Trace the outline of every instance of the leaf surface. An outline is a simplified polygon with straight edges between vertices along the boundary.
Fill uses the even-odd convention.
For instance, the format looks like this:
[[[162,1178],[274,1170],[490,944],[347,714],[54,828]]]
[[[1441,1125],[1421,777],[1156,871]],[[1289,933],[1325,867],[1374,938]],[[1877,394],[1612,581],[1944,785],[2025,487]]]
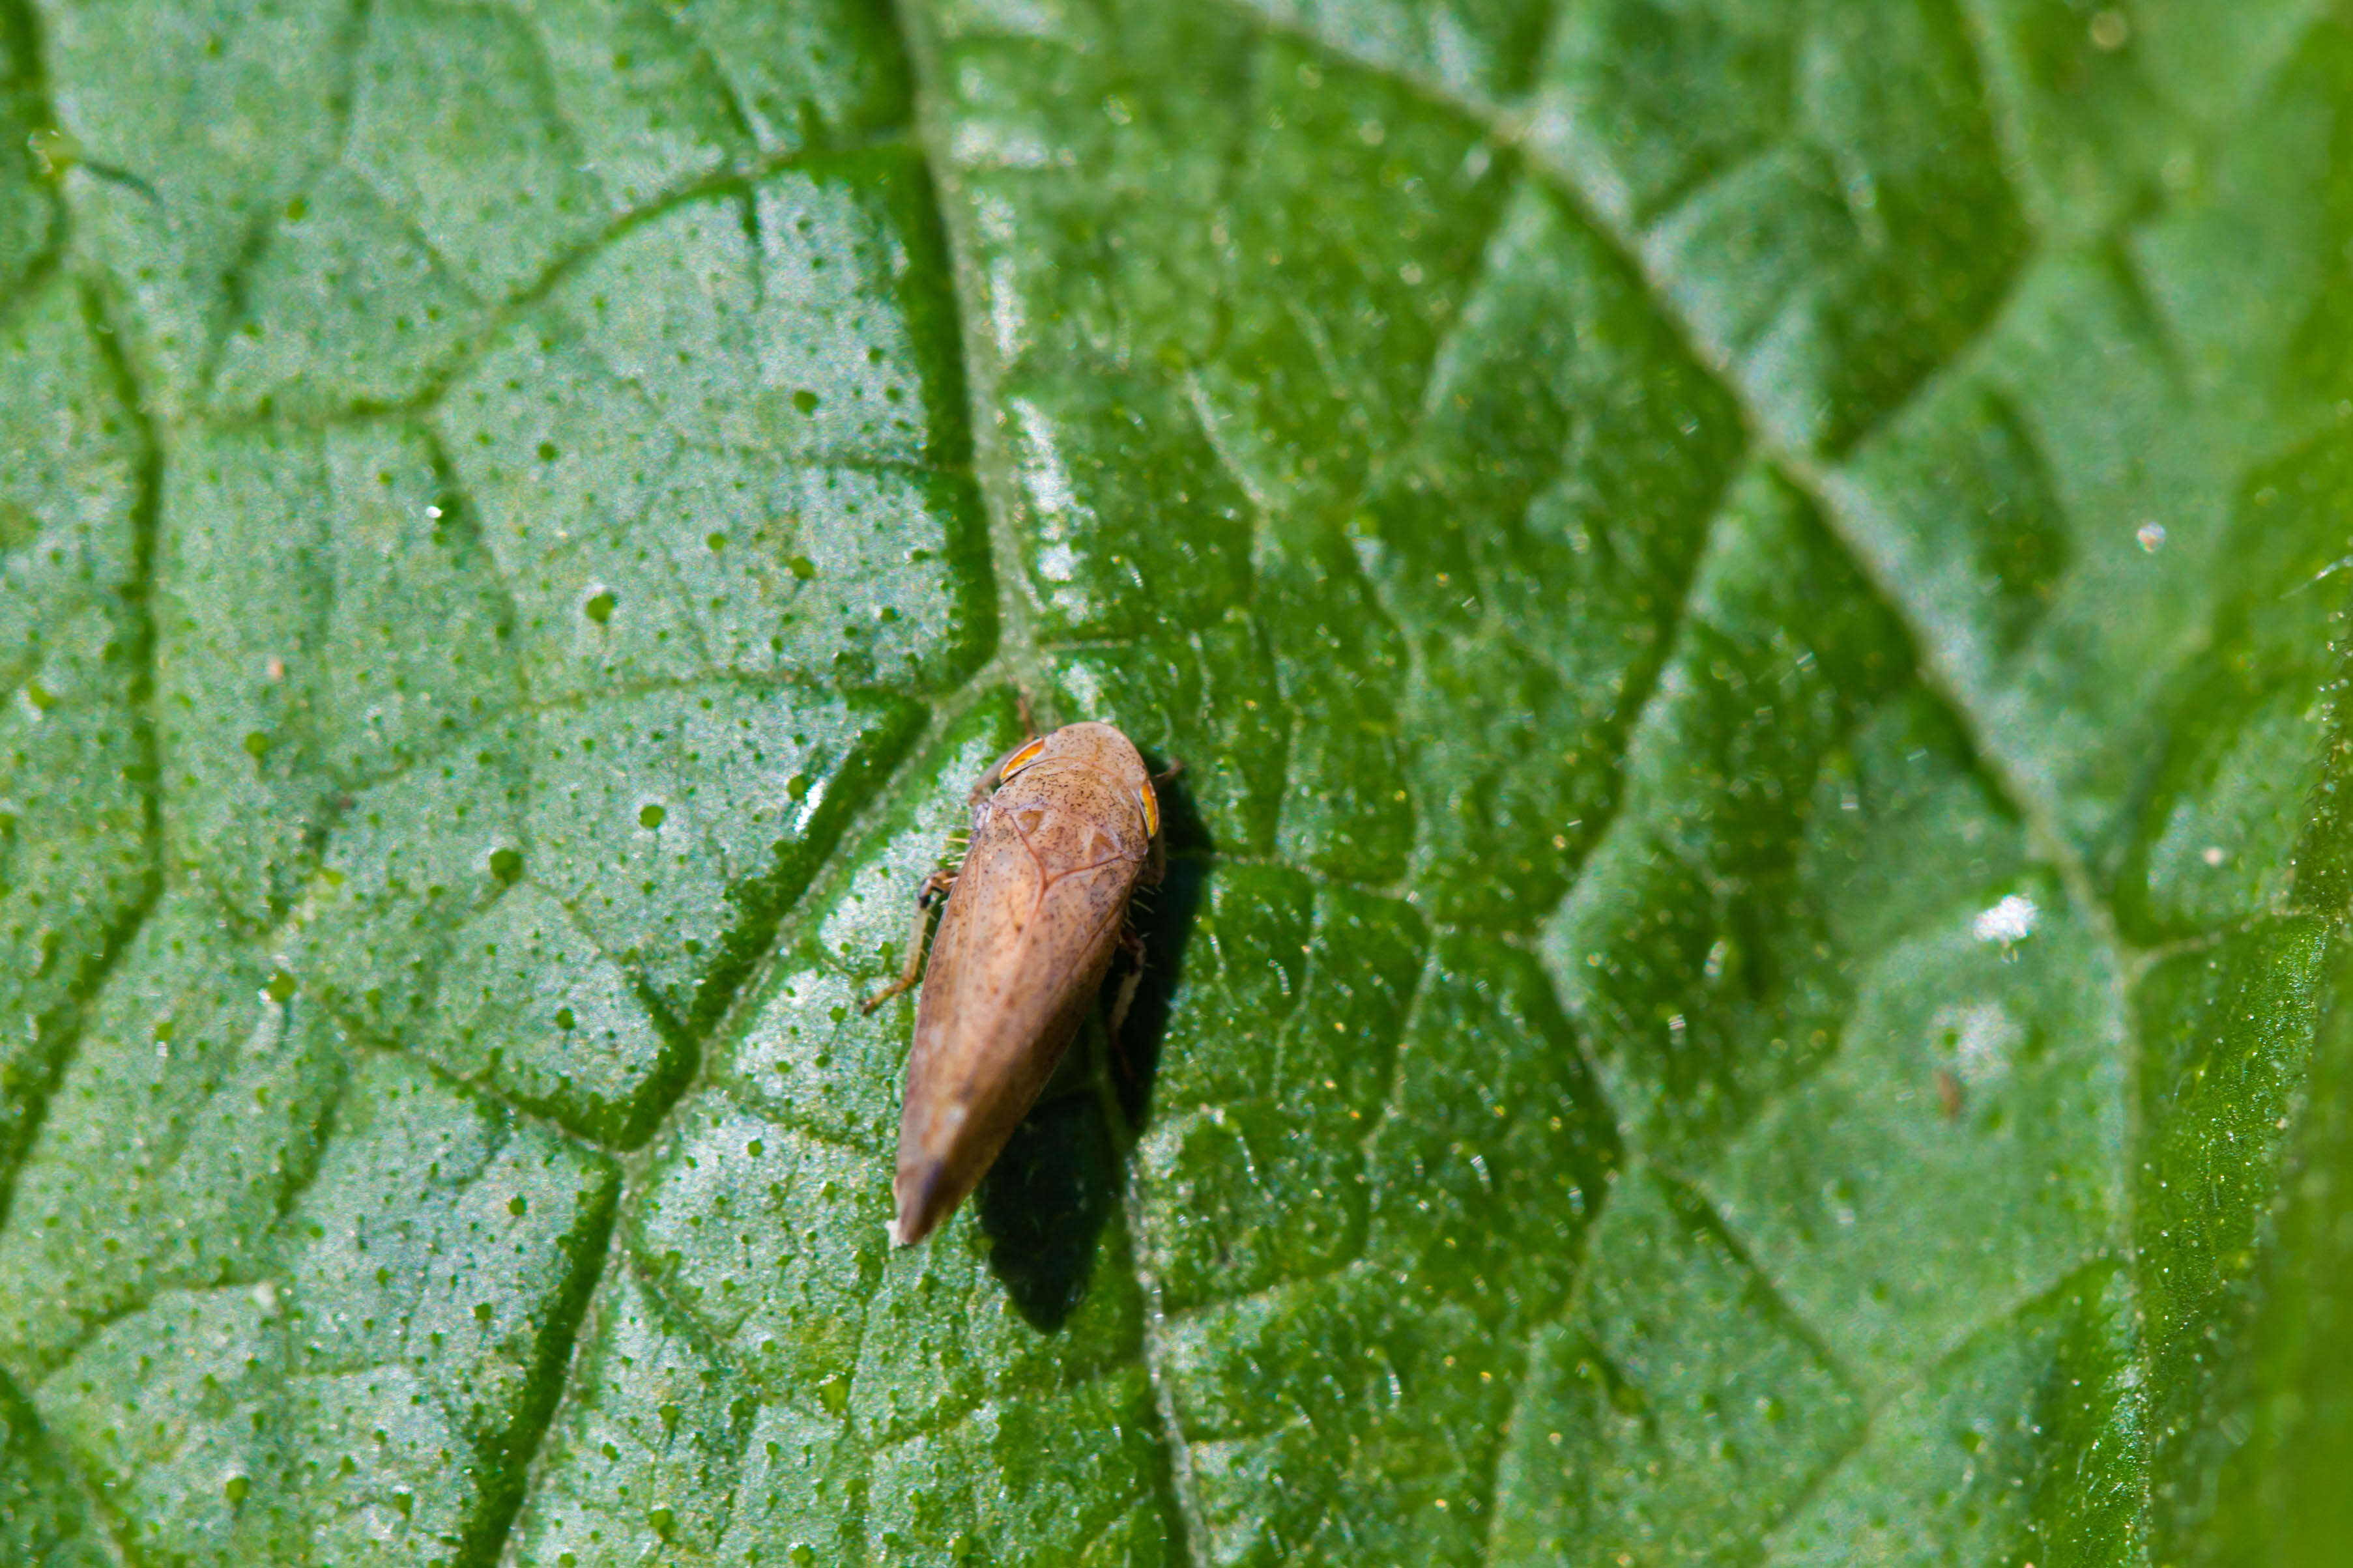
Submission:
[[[0,20],[0,1558],[76,1563],[2141,1563],[2328,1562],[2348,1446],[2347,823],[2337,688],[2353,454],[2353,33],[2317,3],[1541,3],[588,0],[9,4]],[[889,1169],[912,1001],[862,1017],[973,780],[1018,732],[1017,691],[1181,762],[1144,991],[1119,1041],[1092,1030],[975,1201],[926,1247],[888,1247]]]

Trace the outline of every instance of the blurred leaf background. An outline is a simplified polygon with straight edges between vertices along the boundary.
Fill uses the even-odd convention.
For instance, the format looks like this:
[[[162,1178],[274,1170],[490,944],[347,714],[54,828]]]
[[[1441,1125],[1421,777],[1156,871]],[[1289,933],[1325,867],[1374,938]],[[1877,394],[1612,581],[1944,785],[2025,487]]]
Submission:
[[[2353,1016],[2343,927],[2353,875],[2336,688],[2353,524],[2353,29],[2317,0],[0,0],[0,1561],[53,1564],[2325,1563],[2353,1531]],[[1015,721],[1017,689],[1183,763],[1143,1005],[1119,1050],[1092,1032],[976,1201],[925,1248],[887,1248],[888,1164],[910,1010],[852,1005],[903,953],[907,895]]]

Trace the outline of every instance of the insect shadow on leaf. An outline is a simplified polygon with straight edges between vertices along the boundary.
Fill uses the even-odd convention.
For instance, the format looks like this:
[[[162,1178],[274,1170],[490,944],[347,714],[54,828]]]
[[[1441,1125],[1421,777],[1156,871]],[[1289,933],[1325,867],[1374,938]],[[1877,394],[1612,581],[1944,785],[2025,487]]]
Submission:
[[[1130,922],[1142,945],[1142,970],[1116,1042],[1108,1037],[1104,1024],[1114,997],[1134,972],[1133,959],[1123,953],[1104,981],[1102,1002],[1047,1089],[1014,1133],[975,1194],[977,1224],[989,1247],[989,1264],[1024,1320],[1041,1332],[1057,1332],[1084,1299],[1100,1237],[1120,1200],[1125,1150],[1142,1131],[1185,952],[1213,865],[1213,846],[1179,775],[1156,784],[1169,859],[1165,880],[1131,904]]]

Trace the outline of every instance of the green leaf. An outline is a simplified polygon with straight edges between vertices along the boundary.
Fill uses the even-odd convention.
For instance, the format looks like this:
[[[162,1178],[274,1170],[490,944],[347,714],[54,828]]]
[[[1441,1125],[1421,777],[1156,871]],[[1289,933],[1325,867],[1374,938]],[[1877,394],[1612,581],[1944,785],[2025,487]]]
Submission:
[[[2327,1563],[2341,1554],[2353,1441],[2353,730],[2337,711],[2353,458],[2353,30],[2316,2],[1565,0],[924,0],[0,1],[0,1561],[53,1563]],[[1167,763],[1170,878],[1139,911],[1145,982],[1119,1040],[1092,1025],[975,1200],[923,1247],[889,1247],[890,1166],[912,1003],[857,1007],[906,957],[910,902],[1027,694],[1048,720],[1109,719]]]

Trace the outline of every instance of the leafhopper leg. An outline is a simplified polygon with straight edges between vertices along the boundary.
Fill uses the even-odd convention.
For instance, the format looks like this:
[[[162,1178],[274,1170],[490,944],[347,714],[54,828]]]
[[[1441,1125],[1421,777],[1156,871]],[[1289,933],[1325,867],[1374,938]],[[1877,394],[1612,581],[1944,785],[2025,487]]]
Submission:
[[[908,941],[907,959],[900,975],[893,982],[860,1002],[860,1014],[869,1016],[883,1003],[913,988],[922,975],[925,956],[925,943],[934,897],[943,897],[953,889],[956,875],[943,868],[934,868],[918,887],[915,912]]]
[[[1144,942],[1132,925],[1123,922],[1119,937],[1119,950],[1127,961],[1105,1016],[1105,1031],[1113,1071],[1123,1086],[1133,1080],[1134,1073],[1124,1047],[1123,1027],[1143,979],[1146,950]]]

